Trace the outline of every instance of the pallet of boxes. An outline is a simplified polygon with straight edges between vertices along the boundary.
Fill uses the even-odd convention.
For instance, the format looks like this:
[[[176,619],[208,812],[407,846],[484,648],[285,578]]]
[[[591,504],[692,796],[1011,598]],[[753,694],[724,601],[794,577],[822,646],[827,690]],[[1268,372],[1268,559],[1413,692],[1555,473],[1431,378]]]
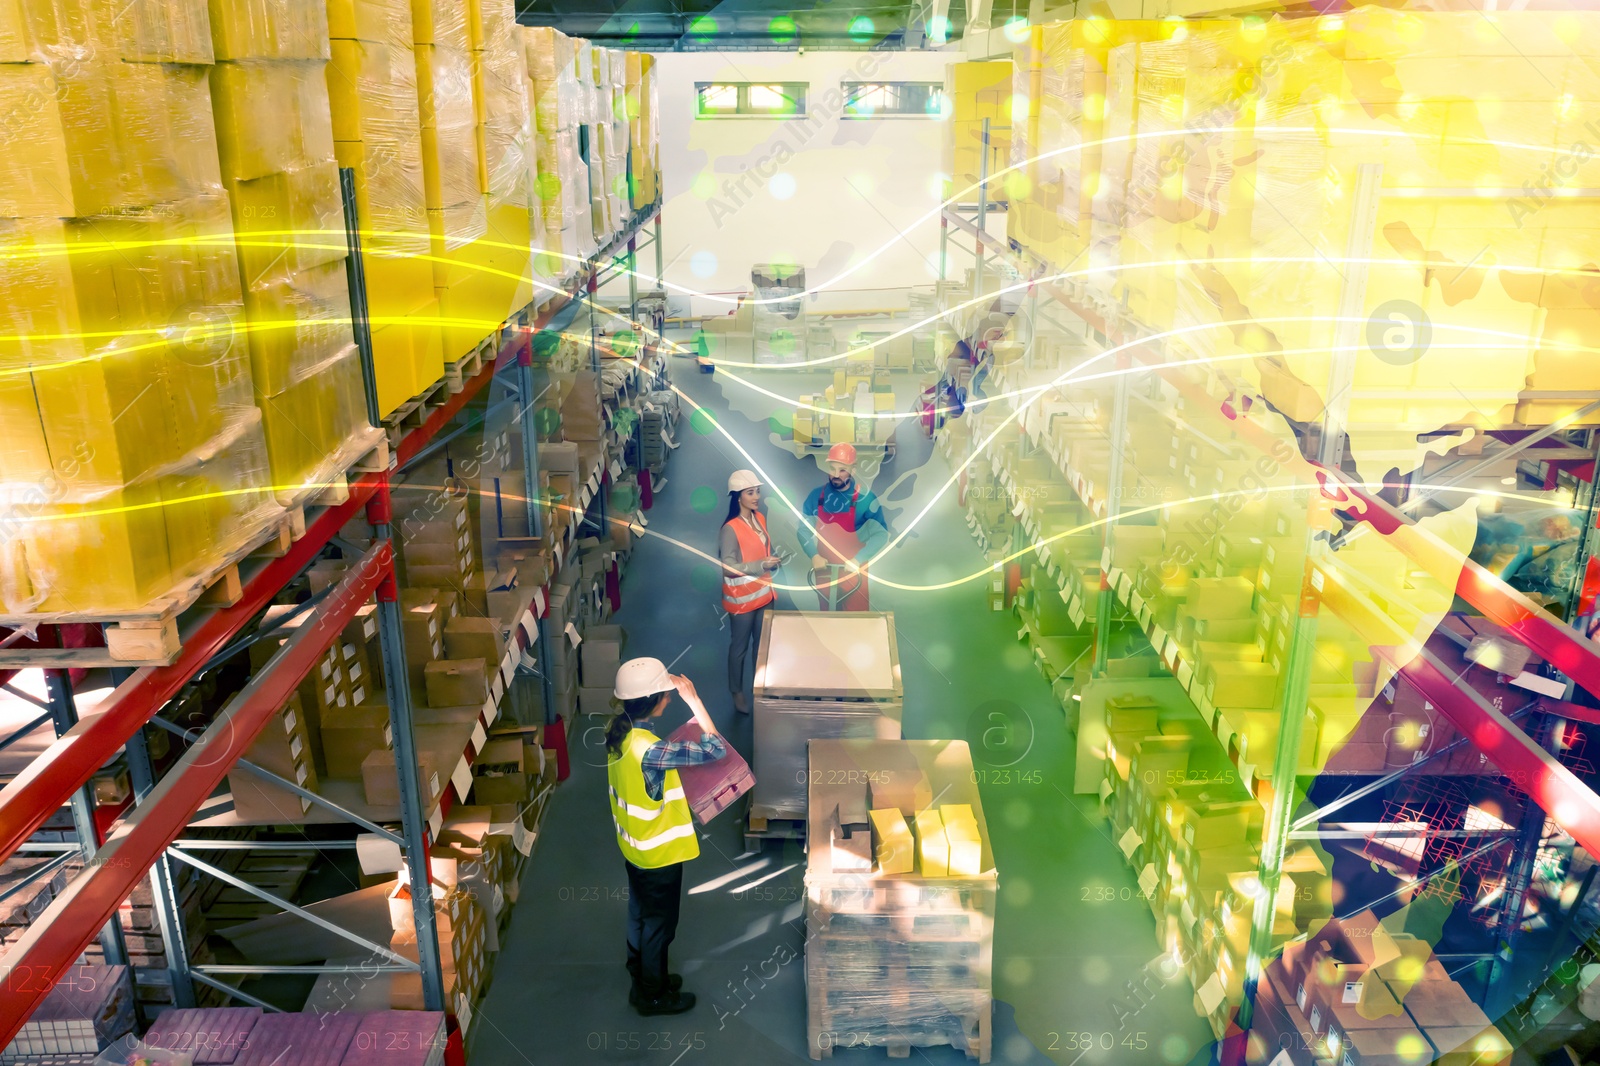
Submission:
[[[892,1057],[906,1057],[910,1048],[948,1044],[987,1064],[991,1057],[993,931],[998,879],[967,743],[958,741],[845,740],[812,740],[809,746],[806,973],[808,1051],[814,1060],[830,1056],[835,1047],[884,1046]]]

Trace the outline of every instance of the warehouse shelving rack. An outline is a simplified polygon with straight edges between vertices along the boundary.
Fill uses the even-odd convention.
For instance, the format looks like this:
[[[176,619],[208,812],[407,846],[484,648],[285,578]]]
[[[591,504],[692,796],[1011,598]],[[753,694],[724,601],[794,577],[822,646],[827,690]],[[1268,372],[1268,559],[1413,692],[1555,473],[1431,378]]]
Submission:
[[[541,536],[531,341],[562,309],[594,292],[592,280],[626,248],[630,267],[637,234],[652,223],[659,270],[660,200],[637,211],[622,232],[566,278],[563,285],[508,319],[488,338],[493,355],[440,401],[410,415],[414,423],[400,433],[384,468],[353,471],[344,497],[312,508],[301,535],[245,574],[232,603],[186,616],[180,649],[171,663],[126,670],[93,716],[76,721],[68,668],[81,664],[67,650],[54,660],[35,649],[28,663],[46,668],[49,714],[57,726],[58,738],[0,791],[0,860],[25,851],[76,853],[85,867],[6,955],[0,1010],[0,1047],[8,1042],[97,934],[110,961],[125,957],[116,941],[116,909],[150,871],[176,996],[192,997],[192,982],[210,985],[238,999],[263,1005],[213,977],[232,972],[272,972],[271,967],[189,967],[171,875],[174,860],[196,867],[274,906],[307,919],[390,961],[382,969],[420,972],[426,1008],[458,1012],[464,1005],[446,1003],[427,862],[408,863],[420,962],[410,962],[197,858],[195,852],[233,847],[271,849],[273,842],[180,839],[192,818],[232,767],[244,768],[403,848],[406,855],[423,855],[452,799],[447,788],[429,820],[420,792],[391,533],[391,481],[501,374],[514,366],[524,444],[524,494],[530,534]],[[243,760],[246,750],[361,606],[376,597],[392,733],[401,790],[399,834]],[[240,636],[248,624],[336,538],[346,523],[364,513],[377,537],[339,582],[314,602],[306,620],[199,736],[160,719],[159,711],[197,677],[259,638]],[[355,333],[363,364],[369,419],[379,425],[351,172],[342,169]],[[100,768],[125,753],[137,804],[103,839],[95,830],[91,780]],[[148,723],[183,734],[189,747],[160,781],[155,780],[142,730]],[[70,845],[41,844],[28,839],[65,804],[71,804],[80,840]],[[535,624],[539,663],[550,662],[546,626]],[[536,589],[532,613],[544,616],[548,596]],[[553,708],[548,675],[543,678],[546,714]],[[325,968],[285,967],[281,971],[310,972]]]
[[[1557,678],[1518,678],[1519,688],[1497,681],[1469,683],[1462,650],[1441,628],[1397,674],[1433,706],[1519,790],[1528,795],[1535,824],[1520,827],[1518,853],[1512,865],[1518,889],[1507,893],[1505,914],[1520,913],[1545,814],[1591,855],[1600,857],[1600,797],[1559,762],[1545,740],[1562,720],[1600,724],[1600,711],[1570,701],[1575,686],[1600,699],[1600,647],[1468,558],[1454,590],[1456,597],[1561,671]],[[1041,293],[1076,318],[1102,352],[1114,353],[1118,372],[1113,390],[1109,485],[1120,485],[1131,372],[1142,370],[1158,375],[1188,401],[1204,401],[1204,395],[1168,366],[1149,329],[1129,317],[1123,308],[1092,299],[1084,288],[1055,277],[1056,267],[988,231],[951,205],[942,210],[942,232],[954,228],[973,241],[980,267],[973,300],[980,296],[983,261],[1004,261],[1024,280],[1036,313]],[[1340,469],[1343,451],[1342,410],[1326,410],[1320,424],[1297,426],[1302,450],[1315,467],[1321,490],[1313,493],[1312,507],[1370,525],[1422,569],[1448,549],[1401,508],[1355,484]],[[1334,579],[1333,570],[1307,566],[1285,674],[1286,703],[1305,702],[1319,604],[1356,623],[1359,632],[1388,632],[1397,646],[1412,640],[1360,591]],[[1322,809],[1295,816],[1296,789],[1275,788],[1266,823],[1259,877],[1265,899],[1277,892],[1287,841],[1323,838],[1315,823],[1353,801],[1416,771],[1416,765],[1381,777]],[[1093,634],[1095,677],[1104,672],[1116,604],[1140,617],[1142,606],[1127,577],[1108,567],[1119,502],[1117,492],[1097,501],[1082,478],[1063,471],[1085,503],[1104,524],[1101,588]],[[1245,970],[1245,997],[1221,1056],[1242,1055],[1242,1033],[1250,1028],[1254,987],[1270,951],[1272,908],[1258,907]],[[1370,238],[1380,187],[1381,169],[1369,164],[1360,173],[1353,205],[1352,242]],[[1300,745],[1300,715],[1290,715],[1280,732],[1271,781],[1294,781]],[[1351,338],[1335,360],[1328,395],[1348,398],[1355,340]],[[1245,417],[1232,422],[1239,438],[1265,456],[1274,442],[1265,429]],[[1365,269],[1350,270],[1340,302],[1357,310],[1365,289]],[[1551,436],[1548,427],[1486,456],[1484,462],[1522,453]],[[1156,652],[1175,672],[1179,665],[1176,642],[1152,631],[1146,613],[1141,627],[1156,638]],[[1508,975],[1518,924],[1514,920],[1495,957],[1499,977]],[[1591,481],[1587,523],[1595,523],[1596,481]],[[1569,448],[1556,448],[1561,459],[1583,459]],[[1363,261],[1370,253],[1354,246],[1350,261]],[[1351,329],[1357,314],[1340,311]],[[1468,463],[1464,476],[1484,463]]]

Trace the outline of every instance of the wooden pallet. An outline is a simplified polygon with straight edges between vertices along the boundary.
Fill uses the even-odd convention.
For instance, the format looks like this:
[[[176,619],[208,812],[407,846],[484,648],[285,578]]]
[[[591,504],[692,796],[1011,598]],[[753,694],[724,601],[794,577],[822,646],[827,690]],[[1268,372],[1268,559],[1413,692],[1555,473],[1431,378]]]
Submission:
[[[752,813],[746,815],[744,835],[748,846],[752,842],[766,840],[803,840],[807,837],[805,819],[777,819],[758,816]]]
[[[443,381],[448,394],[453,395],[464,391],[465,383],[475,377],[480,373],[486,360],[491,361],[497,358],[500,333],[497,331],[481,341],[473,351],[452,362],[446,364]]]
[[[279,496],[278,506],[265,517],[258,528],[203,573],[185,579],[168,592],[136,610],[96,612],[52,612],[0,616],[0,626],[25,627],[78,623],[103,624],[106,643],[104,648],[0,648],[0,668],[19,669],[45,667],[74,668],[158,666],[172,663],[181,648],[181,627],[188,613],[234,605],[242,596],[246,573],[268,560],[285,555],[292,544],[306,533],[306,510],[338,505],[349,499],[348,474],[387,469],[392,462],[388,439],[380,428],[370,427],[351,435],[329,466],[340,474]]]

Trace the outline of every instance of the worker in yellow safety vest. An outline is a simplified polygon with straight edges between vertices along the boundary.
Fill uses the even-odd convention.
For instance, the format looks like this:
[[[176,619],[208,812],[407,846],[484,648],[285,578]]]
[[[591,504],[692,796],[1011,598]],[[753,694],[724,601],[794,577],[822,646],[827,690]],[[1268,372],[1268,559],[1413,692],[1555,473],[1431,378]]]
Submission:
[[[632,658],[619,667],[613,692],[622,707],[608,727],[606,737],[610,804],[628,879],[627,966],[633,981],[628,1002],[643,1016],[680,1014],[694,1008],[695,995],[681,991],[682,979],[668,970],[668,950],[675,936],[682,892],[683,864],[700,854],[691,812],[676,768],[720,760],[729,752],[690,679],[670,674],[658,658]],[[680,694],[703,731],[698,741],[663,741],[642,725],[665,711],[674,692]]]
[[[750,706],[744,691],[745,664],[759,645],[765,609],[775,603],[776,595],[772,588],[772,574],[782,565],[769,535],[765,516],[760,511],[762,483],[751,470],[735,470],[728,481],[729,510],[719,538],[719,557],[723,567],[722,599],[732,633],[727,672],[735,710],[749,714]]]

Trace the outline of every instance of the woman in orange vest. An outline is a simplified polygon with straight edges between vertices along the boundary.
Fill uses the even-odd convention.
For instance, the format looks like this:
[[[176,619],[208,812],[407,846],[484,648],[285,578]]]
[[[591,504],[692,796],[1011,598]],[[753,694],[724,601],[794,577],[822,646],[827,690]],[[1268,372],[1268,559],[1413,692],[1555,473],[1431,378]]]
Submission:
[[[759,644],[764,609],[776,601],[771,575],[781,564],[772,544],[764,515],[760,512],[761,482],[750,470],[737,470],[729,477],[728,490],[730,499],[728,516],[721,530],[719,542],[719,557],[723,567],[722,603],[728,615],[732,637],[728,663],[729,684],[735,710],[749,714],[750,706],[745,694],[744,677],[746,659],[754,657],[753,649]]]

